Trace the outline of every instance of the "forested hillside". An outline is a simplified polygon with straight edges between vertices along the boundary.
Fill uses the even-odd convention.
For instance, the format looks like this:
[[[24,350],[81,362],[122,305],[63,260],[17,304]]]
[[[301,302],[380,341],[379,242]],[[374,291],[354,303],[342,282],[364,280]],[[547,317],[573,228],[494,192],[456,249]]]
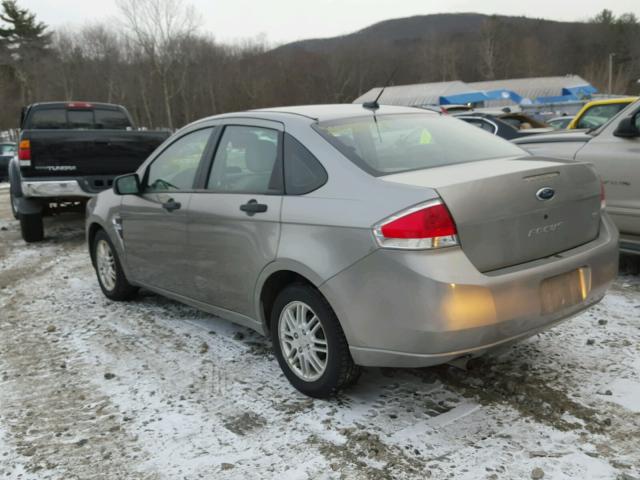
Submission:
[[[118,0],[121,21],[57,31],[37,21],[37,12],[29,12],[11,0],[4,0],[0,41],[0,128],[15,127],[21,106],[29,102],[68,99],[116,102],[127,105],[140,124],[152,127],[178,127],[199,117],[227,111],[288,104],[348,102],[381,82],[397,67],[396,84],[459,79],[466,81],[499,78],[579,74],[602,89],[606,88],[609,53],[614,53],[614,92],[619,93],[638,93],[640,73],[640,25],[633,13],[616,17],[606,10],[587,23],[568,23],[519,17],[489,16],[477,14],[442,14],[387,20],[349,35],[326,39],[306,40],[276,47],[254,40],[232,46],[215,41],[215,32],[205,32],[199,25],[197,12],[187,8],[169,11],[177,3],[164,0]]]

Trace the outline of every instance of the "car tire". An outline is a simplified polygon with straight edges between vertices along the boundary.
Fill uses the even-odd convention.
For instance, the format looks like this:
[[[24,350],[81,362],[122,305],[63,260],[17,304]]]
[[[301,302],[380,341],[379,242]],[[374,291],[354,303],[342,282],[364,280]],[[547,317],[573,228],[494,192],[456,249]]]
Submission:
[[[96,234],[93,240],[91,252],[99,284],[104,295],[108,298],[115,301],[123,301],[131,299],[138,292],[139,288],[130,284],[125,275],[120,262],[117,252],[108,236],[104,230],[99,230]]]
[[[304,284],[293,284],[282,290],[275,300],[270,317],[271,335],[276,356],[282,370],[292,385],[303,394],[317,398],[327,398],[333,396],[341,389],[356,382],[360,374],[360,368],[354,364],[345,335],[331,306],[317,289]]]
[[[15,219],[19,219],[14,193],[10,192],[10,203],[13,216]]]
[[[22,238],[28,243],[42,241],[44,237],[44,230],[42,216],[39,212],[34,214],[19,214],[19,218]]]

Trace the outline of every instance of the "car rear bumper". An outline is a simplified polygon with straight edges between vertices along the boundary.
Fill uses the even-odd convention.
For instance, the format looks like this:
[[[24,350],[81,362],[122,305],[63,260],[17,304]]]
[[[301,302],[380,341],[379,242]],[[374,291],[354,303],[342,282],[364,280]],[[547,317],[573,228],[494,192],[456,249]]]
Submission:
[[[82,190],[77,180],[39,180],[35,181],[21,181],[21,187],[24,197],[90,197],[92,195]]]
[[[609,216],[604,214],[599,236],[592,242],[550,257],[489,273],[480,273],[458,247],[437,251],[398,251],[379,249],[323,284],[321,290],[333,307],[343,326],[355,363],[366,366],[422,367],[442,363],[467,354],[478,354],[503,344],[519,340],[577,314],[600,300],[617,275],[618,257],[618,233]],[[550,284],[557,290],[569,283],[579,297],[572,300],[554,296],[553,305],[549,305],[549,283],[541,287],[544,281],[566,274],[571,278],[559,277],[560,285]]]
[[[76,198],[87,198],[92,197],[104,190],[112,187],[114,175],[96,175],[92,176],[83,176],[72,178],[53,178],[49,177],[37,178],[23,177],[21,184],[23,194],[25,197]]]

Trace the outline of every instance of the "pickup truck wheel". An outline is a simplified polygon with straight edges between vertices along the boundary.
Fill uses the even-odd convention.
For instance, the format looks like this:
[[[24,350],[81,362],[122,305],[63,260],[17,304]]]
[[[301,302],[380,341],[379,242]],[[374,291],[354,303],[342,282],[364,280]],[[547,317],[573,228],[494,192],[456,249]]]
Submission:
[[[12,213],[15,219],[19,219],[18,214],[14,196],[13,193],[10,193],[10,201]]]
[[[95,236],[92,247],[92,253],[99,284],[104,295],[111,300],[120,301],[127,300],[133,297],[137,293],[138,288],[130,284],[126,278],[115,249],[107,234],[101,229]]]
[[[19,214],[19,218],[22,236],[25,242],[29,243],[34,242],[42,241],[44,237],[44,232],[42,216],[39,212],[34,214]]]
[[[313,287],[302,284],[295,284],[287,287],[277,296],[271,314],[271,333],[276,357],[286,377],[297,390],[311,397],[324,398],[333,396],[342,388],[356,382],[361,370],[353,363],[345,336],[334,312],[324,297]]]

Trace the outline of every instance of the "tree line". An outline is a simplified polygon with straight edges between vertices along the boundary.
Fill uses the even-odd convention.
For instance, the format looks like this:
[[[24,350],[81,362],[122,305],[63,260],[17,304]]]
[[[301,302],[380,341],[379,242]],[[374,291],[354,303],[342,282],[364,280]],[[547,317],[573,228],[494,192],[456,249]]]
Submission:
[[[638,93],[640,73],[640,24],[634,14],[614,15],[607,9],[586,23],[563,23],[517,17],[481,16],[481,22],[460,28],[461,19],[453,15],[439,18],[439,27],[420,32],[414,38],[390,39],[379,33],[308,46],[303,43],[272,48],[259,37],[232,45],[221,43],[201,29],[197,13],[182,0],[116,0],[120,12],[117,24],[96,24],[64,30],[54,30],[38,20],[36,14],[20,7],[16,0],[2,0],[0,18],[0,129],[15,128],[23,105],[37,101],[70,100],[102,101],[123,104],[129,109],[138,124],[152,128],[177,128],[198,118],[224,112],[280,105],[347,102],[387,80],[390,71],[397,69],[394,84],[455,80],[469,81],[578,73],[605,92],[608,82],[608,54],[615,53],[613,87],[614,93]],[[458,22],[458,28],[448,28],[443,21]]]

